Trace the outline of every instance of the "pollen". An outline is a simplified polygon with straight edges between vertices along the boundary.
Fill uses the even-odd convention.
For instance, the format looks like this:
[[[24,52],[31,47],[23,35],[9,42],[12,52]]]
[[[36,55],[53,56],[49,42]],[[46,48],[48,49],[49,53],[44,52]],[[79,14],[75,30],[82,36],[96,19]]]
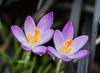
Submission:
[[[62,44],[62,52],[64,53],[67,54],[70,50],[71,52],[72,47],[71,46],[68,50],[68,47],[72,44],[73,40],[67,40],[65,44]],[[66,52],[64,52],[64,51],[65,51]]]

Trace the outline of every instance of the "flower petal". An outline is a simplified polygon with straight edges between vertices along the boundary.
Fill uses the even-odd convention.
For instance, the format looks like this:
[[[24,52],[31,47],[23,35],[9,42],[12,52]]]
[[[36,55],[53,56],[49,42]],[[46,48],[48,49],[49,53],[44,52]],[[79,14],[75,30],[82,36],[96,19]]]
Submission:
[[[72,51],[71,49],[70,54],[73,54],[83,47],[86,43],[88,39],[88,36],[86,35],[82,35],[84,36],[80,36],[74,39],[73,42],[70,47],[72,47]]]
[[[73,38],[74,33],[74,29],[71,21],[69,21],[64,27],[62,31],[62,33],[64,37],[65,40],[72,40]]]
[[[13,25],[15,26],[11,26],[11,31],[12,33],[17,39],[21,44],[22,41],[26,41],[26,37],[21,29],[22,28],[17,27],[19,26]]]
[[[62,60],[65,61],[71,61],[72,59],[67,56],[68,55],[60,54]]]
[[[51,12],[42,17],[37,26],[38,30],[39,28],[41,32],[42,30],[42,32],[45,31],[45,30],[50,28],[53,22],[53,12]]]
[[[80,59],[86,56],[90,53],[88,50],[81,50],[69,56],[70,58],[75,59]]]
[[[28,32],[30,32],[32,37],[34,36],[35,32],[34,31],[36,27],[35,23],[32,17],[31,16],[27,16],[27,17],[24,24],[24,30],[27,37]]]
[[[26,42],[23,41],[21,44],[22,48],[27,51],[29,51],[33,49],[29,47],[28,47]]]
[[[57,50],[50,46],[47,47],[47,52],[50,56],[60,58],[60,54],[56,51]]]
[[[54,31],[55,30],[49,29],[45,31],[39,36],[39,40],[37,41],[37,45],[40,45],[45,43],[49,41],[52,37],[54,32]]]
[[[58,30],[56,30],[54,34],[54,43],[56,48],[59,53],[62,53],[62,44],[64,43],[64,39],[62,33]]]
[[[34,48],[33,47],[32,51],[37,54],[41,56],[46,53],[47,49],[45,46],[38,46]]]

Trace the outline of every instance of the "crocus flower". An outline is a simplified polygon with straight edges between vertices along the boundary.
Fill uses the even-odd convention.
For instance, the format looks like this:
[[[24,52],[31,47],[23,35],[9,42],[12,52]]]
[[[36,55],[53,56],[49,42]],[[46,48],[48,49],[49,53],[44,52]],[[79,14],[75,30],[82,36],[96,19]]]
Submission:
[[[52,48],[54,47],[48,46],[48,51],[47,52],[50,56],[58,58],[63,60],[64,61],[69,61],[73,59],[78,59],[82,58],[86,56],[90,53],[88,50],[80,50],[86,43],[88,39],[88,36],[87,35],[83,35],[78,37],[73,40],[72,41],[74,32],[73,26],[71,21],[69,21],[64,27],[62,31],[62,32],[58,30],[56,30],[54,34],[54,39],[53,37],[55,46],[56,49]]]
[[[41,56],[45,53],[46,53],[47,48],[44,46],[40,46],[43,44],[47,42],[52,38],[54,32],[55,31],[49,28],[52,26],[53,20],[53,12],[51,12],[47,14],[43,17],[42,17],[37,26],[36,26],[34,21],[31,16],[27,16],[27,17],[24,24],[24,27],[25,35],[24,32],[21,30],[22,29],[15,25],[13,26],[11,26],[11,31],[12,33],[17,39],[21,44],[21,45],[24,50],[31,51],[32,49],[33,53],[35,53]]]

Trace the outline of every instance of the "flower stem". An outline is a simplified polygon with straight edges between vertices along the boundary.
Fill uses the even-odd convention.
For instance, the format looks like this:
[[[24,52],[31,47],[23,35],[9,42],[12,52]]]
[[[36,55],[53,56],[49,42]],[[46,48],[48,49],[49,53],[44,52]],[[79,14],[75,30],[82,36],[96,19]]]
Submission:
[[[60,66],[62,62],[62,60],[60,58],[56,68],[56,73],[59,73],[60,71]]]
[[[29,61],[31,53],[31,51],[28,51],[26,56],[25,61],[26,62],[25,67],[26,67]]]

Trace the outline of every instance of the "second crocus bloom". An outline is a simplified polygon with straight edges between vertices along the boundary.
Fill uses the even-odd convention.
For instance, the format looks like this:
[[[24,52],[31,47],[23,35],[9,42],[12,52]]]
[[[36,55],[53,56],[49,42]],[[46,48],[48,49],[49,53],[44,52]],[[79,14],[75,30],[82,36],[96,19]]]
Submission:
[[[41,56],[45,53],[46,53],[47,48],[44,46],[40,46],[43,44],[47,42],[52,38],[54,32],[55,31],[49,28],[52,26],[53,20],[53,12],[51,12],[47,14],[43,17],[42,17],[37,26],[36,25],[34,21],[31,16],[28,16],[25,21],[24,26],[25,35],[23,32],[19,27],[15,25],[11,27],[11,31],[12,33],[17,39],[21,44],[22,48],[25,50],[30,51],[31,50],[35,53]]]
[[[54,47],[48,46],[48,51],[47,51],[49,55],[52,55],[50,56],[55,57],[63,60],[64,61],[69,61],[73,59],[78,59],[82,58],[86,56],[90,53],[88,50],[80,50],[86,43],[88,39],[88,36],[87,35],[83,35],[78,37],[73,40],[74,31],[73,26],[71,21],[69,21],[64,27],[62,31],[62,32],[58,30],[55,31],[54,36],[54,40],[55,48],[57,49],[52,48]]]

